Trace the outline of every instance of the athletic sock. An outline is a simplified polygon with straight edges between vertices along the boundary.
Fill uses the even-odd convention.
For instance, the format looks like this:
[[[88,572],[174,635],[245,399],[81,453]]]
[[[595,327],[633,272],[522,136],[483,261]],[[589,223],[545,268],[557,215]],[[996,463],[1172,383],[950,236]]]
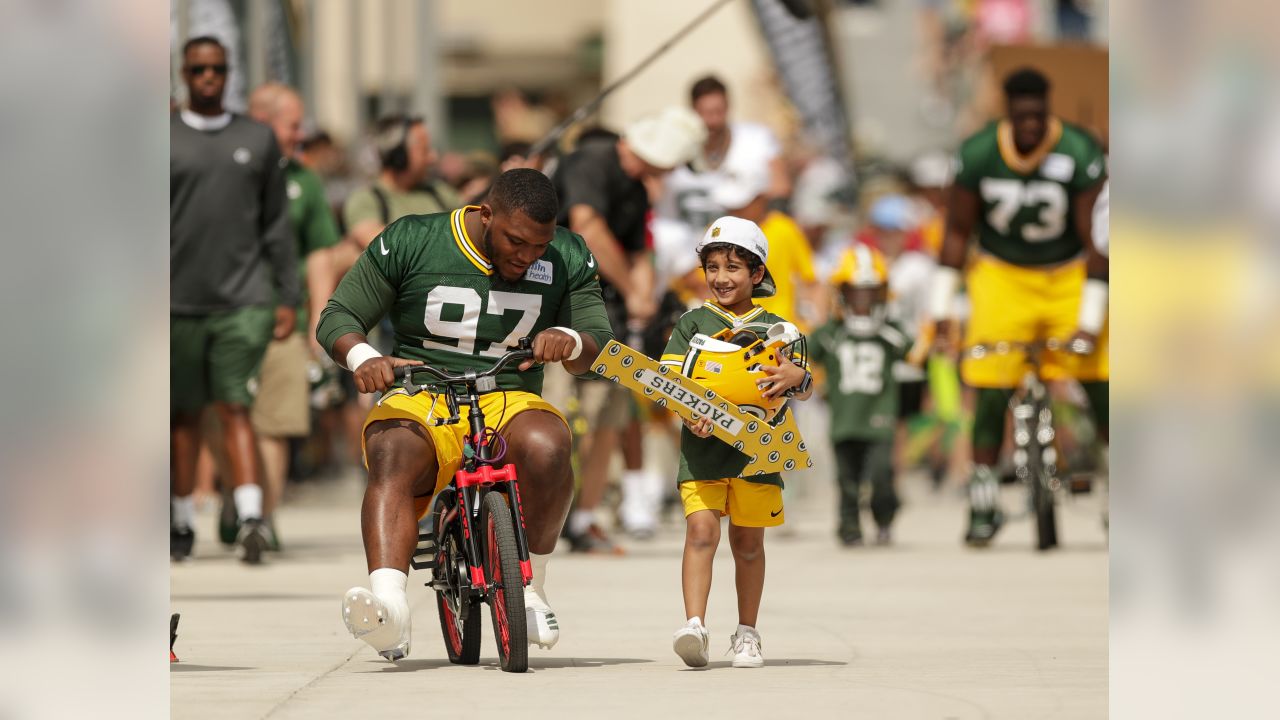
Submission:
[[[380,568],[370,572],[370,589],[375,596],[384,601],[394,601],[398,603],[407,605],[407,573],[391,568]]]
[[[544,587],[546,576],[546,570],[551,554],[539,554],[531,552],[529,554],[532,572],[532,577],[529,586],[545,604],[547,602]]]
[[[994,510],[998,503],[999,483],[989,466],[980,464],[974,466],[973,474],[969,483],[969,492],[970,506],[972,510],[983,512]]]
[[[595,523],[595,514],[594,510],[577,509],[571,513],[568,524],[569,534],[576,536],[580,536],[586,533],[591,525]]]
[[[193,528],[195,523],[195,514],[194,495],[190,495],[183,497],[174,497],[171,499],[172,517],[172,527],[179,530],[189,530]]]
[[[235,487],[233,491],[234,503],[240,520],[261,519],[262,515],[262,504],[263,496],[261,487],[255,484],[248,484]]]

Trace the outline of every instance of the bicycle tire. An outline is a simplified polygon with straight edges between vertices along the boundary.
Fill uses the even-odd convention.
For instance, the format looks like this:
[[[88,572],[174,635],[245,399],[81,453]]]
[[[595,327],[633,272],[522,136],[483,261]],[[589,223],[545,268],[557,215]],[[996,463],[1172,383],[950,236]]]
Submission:
[[[464,616],[460,633],[454,622],[454,615],[446,599],[446,591],[437,591],[437,607],[441,625],[442,635],[450,663],[464,665],[474,665],[479,663],[482,631],[481,626],[481,611],[478,604],[468,600],[468,592],[460,586],[454,589],[461,597],[460,606]],[[456,560],[455,553],[460,552],[456,542],[451,539],[442,543],[438,563],[439,569],[453,567]]]
[[[1029,464],[1033,511],[1035,516],[1036,540],[1037,548],[1040,552],[1057,546],[1056,511],[1054,494],[1050,486],[1050,479],[1042,459],[1043,447],[1034,439],[1027,448]]]
[[[528,647],[523,585],[517,552],[516,537],[506,496],[496,490],[486,493],[482,504],[481,527],[484,533],[484,559],[486,580],[494,585],[488,596],[495,640],[501,668],[504,672],[524,673],[528,667]]]

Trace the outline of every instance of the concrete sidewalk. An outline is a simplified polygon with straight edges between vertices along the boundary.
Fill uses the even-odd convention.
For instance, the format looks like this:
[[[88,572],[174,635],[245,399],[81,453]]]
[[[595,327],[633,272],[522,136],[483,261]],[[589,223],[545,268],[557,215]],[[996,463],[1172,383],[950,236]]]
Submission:
[[[367,584],[359,533],[360,481],[352,480],[300,486],[279,521],[287,550],[262,567],[246,568],[215,542],[213,516],[202,516],[196,558],[171,569],[172,608],[182,614],[176,651],[182,662],[171,666],[171,709],[173,718],[455,717],[469,711],[483,718],[510,711],[512,717],[793,717],[804,715],[877,718],[1099,718],[1107,716],[1107,554],[1095,497],[1086,497],[1063,509],[1062,549],[1044,555],[1032,551],[1030,520],[1013,520],[990,549],[975,552],[960,545],[965,510],[953,491],[933,495],[917,478],[903,483],[906,499],[893,547],[840,550],[834,540],[833,491],[819,482],[787,507],[791,538],[771,533],[767,539],[768,575],[760,623],[766,667],[755,671],[729,668],[728,638],[737,625],[729,548],[721,547],[708,617],[713,661],[706,671],[687,670],[670,649],[671,634],[683,621],[679,581],[682,525],[666,529],[654,542],[630,545],[627,558],[581,557],[559,551],[549,566],[547,589],[562,624],[561,642],[552,652],[531,648],[530,672],[516,676],[498,671],[486,608],[481,666],[455,667],[446,660],[433,598],[415,573],[409,579],[414,613],[413,647],[409,659],[393,666],[347,634],[340,618],[340,596],[348,586]],[[1003,497],[1010,509],[1025,496],[1015,489]]]

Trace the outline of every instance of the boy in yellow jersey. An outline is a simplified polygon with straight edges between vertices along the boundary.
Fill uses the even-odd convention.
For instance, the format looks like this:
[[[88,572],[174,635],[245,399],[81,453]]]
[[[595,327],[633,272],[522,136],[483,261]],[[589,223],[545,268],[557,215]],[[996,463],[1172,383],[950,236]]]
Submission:
[[[757,224],[728,215],[713,222],[697,247],[712,300],[680,317],[660,362],[671,365],[748,411],[756,411],[764,420],[774,420],[787,397],[808,398],[812,381],[801,350],[792,360],[785,356],[804,339],[794,325],[754,304],[753,298],[773,295],[775,283],[765,266],[769,243]],[[704,418],[682,429],[678,479],[688,527],[681,575],[687,623],[674,634],[673,648],[689,667],[706,666],[709,634],[704,625],[714,556],[720,537],[720,517],[730,516],[729,542],[734,556],[738,594],[738,628],[731,638],[734,667],[761,667],[763,663],[756,624],[764,584],[764,528],[783,524],[782,480],[778,473],[741,477],[749,458],[712,435],[710,421]],[[765,353],[742,359],[765,339],[781,344],[773,363],[763,360]],[[695,366],[707,374],[694,373]]]

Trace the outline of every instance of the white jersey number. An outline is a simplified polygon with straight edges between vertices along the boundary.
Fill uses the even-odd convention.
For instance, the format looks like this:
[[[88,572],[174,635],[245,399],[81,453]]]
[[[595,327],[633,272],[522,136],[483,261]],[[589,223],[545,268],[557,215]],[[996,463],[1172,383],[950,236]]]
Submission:
[[[885,354],[884,348],[878,343],[864,343],[845,342],[836,347],[841,367],[839,389],[842,394],[860,393],[876,395],[883,390]]]
[[[1060,237],[1065,229],[1068,198],[1061,184],[1042,181],[1025,182],[1009,179],[981,178],[980,190],[983,200],[994,204],[986,217],[990,225],[1004,236],[1009,234],[1011,222],[1020,209],[1024,207],[1040,206],[1039,214],[1036,222],[1023,225],[1021,229],[1022,238],[1029,242],[1043,242]]]
[[[427,339],[423,341],[424,348],[448,351],[466,355],[474,354],[483,300],[475,289],[446,286],[437,286],[429,292],[425,309],[424,323],[427,330],[434,336],[457,339],[456,346]],[[489,291],[486,313],[501,316],[508,310],[519,310],[523,313],[511,333],[500,342],[492,342],[480,355],[495,357],[501,356],[532,330],[540,315],[542,298],[537,295]],[[458,320],[443,320],[444,305],[457,305],[462,307],[462,317]]]

